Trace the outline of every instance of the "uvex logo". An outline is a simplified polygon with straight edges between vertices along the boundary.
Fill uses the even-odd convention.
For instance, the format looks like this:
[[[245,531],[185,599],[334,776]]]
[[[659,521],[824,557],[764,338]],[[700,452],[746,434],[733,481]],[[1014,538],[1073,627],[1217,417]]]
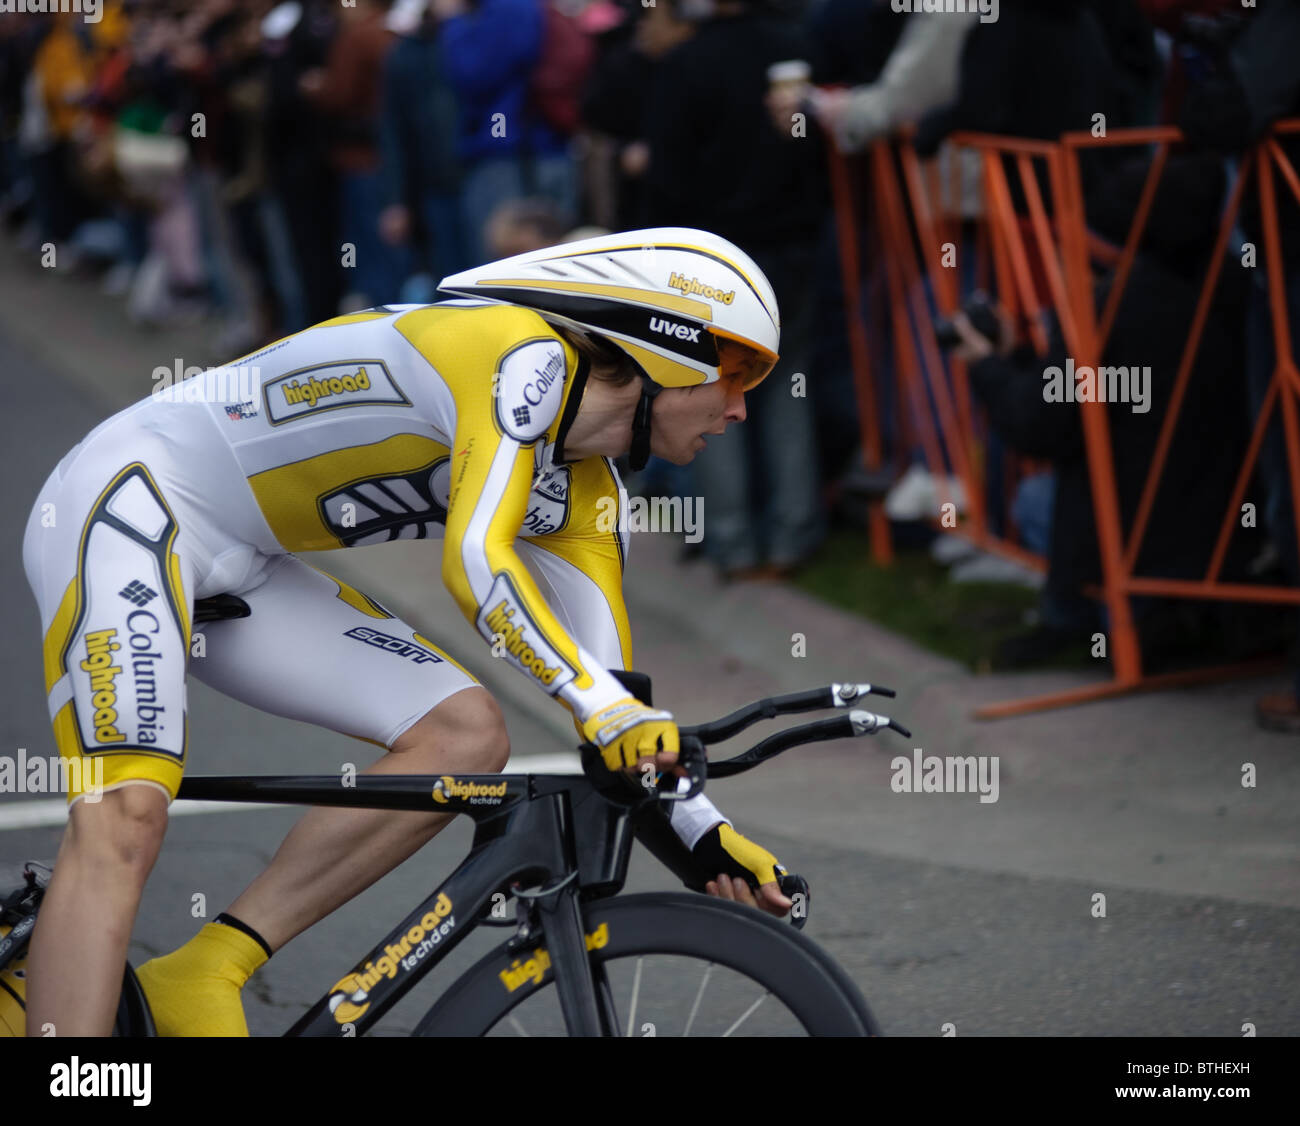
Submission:
[[[652,317],[650,321],[650,331],[656,332],[694,342],[699,342],[700,329],[676,323],[662,318]]]

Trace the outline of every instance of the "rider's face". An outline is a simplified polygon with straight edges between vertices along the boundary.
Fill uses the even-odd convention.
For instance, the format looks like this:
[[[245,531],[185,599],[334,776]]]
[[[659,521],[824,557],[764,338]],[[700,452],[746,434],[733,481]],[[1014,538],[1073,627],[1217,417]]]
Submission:
[[[742,422],[746,417],[742,376],[733,376],[709,384],[686,388],[667,388],[660,392],[654,403],[651,432],[651,450],[657,456],[677,465],[687,464],[704,448],[707,435],[721,435],[729,423]]]

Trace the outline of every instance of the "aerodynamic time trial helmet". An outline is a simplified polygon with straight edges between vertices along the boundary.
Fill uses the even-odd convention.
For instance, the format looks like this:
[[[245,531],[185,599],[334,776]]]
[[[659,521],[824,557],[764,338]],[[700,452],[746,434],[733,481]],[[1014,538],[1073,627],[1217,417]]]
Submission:
[[[753,260],[730,241],[699,229],[664,227],[616,233],[554,246],[471,268],[443,279],[438,290],[447,294],[532,308],[550,323],[610,342],[632,359],[648,380],[660,387],[691,387],[739,374],[747,391],[768,375],[778,358],[780,322],[776,298],[770,283]]]

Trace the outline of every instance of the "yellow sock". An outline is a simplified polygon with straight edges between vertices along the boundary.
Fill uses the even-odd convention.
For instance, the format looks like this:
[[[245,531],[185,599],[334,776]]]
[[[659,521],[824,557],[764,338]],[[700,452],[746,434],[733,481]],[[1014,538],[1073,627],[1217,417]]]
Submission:
[[[242,987],[255,970],[267,960],[266,952],[254,938],[233,927],[213,922],[206,924],[194,938],[172,953],[144,963],[135,971],[147,998],[160,1036],[249,1036],[240,995]]]

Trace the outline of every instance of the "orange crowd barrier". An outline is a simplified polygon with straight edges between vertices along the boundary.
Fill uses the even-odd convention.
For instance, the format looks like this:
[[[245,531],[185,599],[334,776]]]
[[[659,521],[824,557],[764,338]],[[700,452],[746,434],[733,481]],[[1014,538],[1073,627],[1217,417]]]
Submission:
[[[975,712],[982,719],[1014,715],[1147,690],[1259,672],[1261,662],[1145,675],[1130,600],[1137,596],[1300,604],[1300,592],[1294,588],[1226,582],[1219,577],[1270,419],[1281,410],[1297,530],[1300,526],[1300,387],[1287,312],[1279,235],[1275,174],[1300,203],[1300,179],[1277,139],[1300,131],[1300,121],[1281,122],[1242,161],[1226,206],[1132,526],[1122,528],[1106,403],[1080,402],[1081,418],[1103,579],[1096,593],[1108,609],[1112,679],[1066,692],[990,705]],[[1040,355],[1048,348],[1041,312],[1052,309],[1077,367],[1098,368],[1172,147],[1183,139],[1177,129],[1162,127],[1113,131],[1102,139],[1087,133],[1065,134],[1058,143],[970,133],[952,138],[954,146],[980,154],[982,211],[976,230],[977,275],[1027,330]],[[844,273],[844,290],[865,463],[876,473],[885,468],[877,389],[862,313],[859,200],[865,202],[887,287],[896,397],[911,408],[899,437],[920,447],[928,470],[942,483],[950,472],[961,482],[968,504],[957,531],[979,547],[1042,570],[1046,560],[1025,550],[1011,531],[993,532],[986,507],[986,441],[961,362],[941,357],[929,304],[948,316],[960,305],[959,273],[943,255],[944,244],[959,245],[954,214],[943,202],[936,164],[922,162],[904,137],[878,141],[859,159],[830,150],[831,185]],[[1247,189],[1259,193],[1270,313],[1277,363],[1204,576],[1199,582],[1134,573],[1236,217]],[[1114,248],[1089,232],[1082,188],[1080,154],[1102,145],[1146,146],[1153,156],[1124,247]],[[879,499],[871,503],[868,531],[871,555],[882,565],[894,558],[888,522]],[[1102,309],[1095,306],[1093,265],[1113,267],[1115,278]],[[1014,169],[1026,214],[1015,211],[1008,165]],[[1051,194],[1050,211],[1040,188],[1040,172]]]

